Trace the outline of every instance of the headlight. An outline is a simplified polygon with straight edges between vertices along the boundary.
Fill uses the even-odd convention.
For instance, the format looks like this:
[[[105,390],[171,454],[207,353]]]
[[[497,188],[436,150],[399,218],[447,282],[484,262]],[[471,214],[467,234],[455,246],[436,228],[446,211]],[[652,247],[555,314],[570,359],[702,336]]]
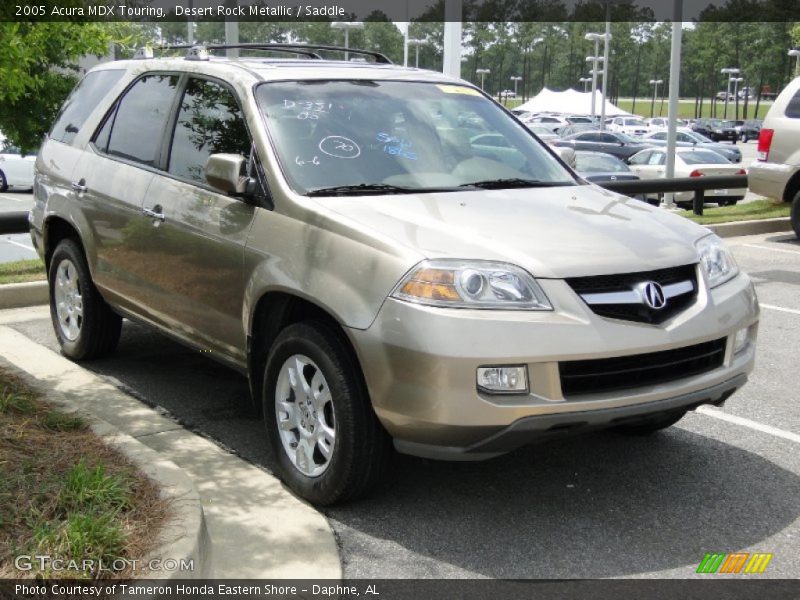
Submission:
[[[725,246],[722,240],[716,234],[712,234],[703,238],[696,243],[696,247],[700,255],[700,261],[704,271],[710,288],[714,288],[731,279],[737,275],[739,271],[738,267],[731,253]]]
[[[537,310],[553,310],[543,291],[530,274],[511,264],[480,261],[448,260],[434,260],[420,262],[395,288],[392,297],[421,304],[444,307],[492,309]]]

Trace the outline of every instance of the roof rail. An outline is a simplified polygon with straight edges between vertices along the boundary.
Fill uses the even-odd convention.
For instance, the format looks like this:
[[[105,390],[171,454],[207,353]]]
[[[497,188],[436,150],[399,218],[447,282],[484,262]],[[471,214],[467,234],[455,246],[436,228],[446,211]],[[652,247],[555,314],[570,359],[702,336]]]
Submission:
[[[248,49],[274,51],[305,56],[312,59],[323,60],[322,56],[315,51],[321,50],[326,51],[335,51],[372,57],[376,63],[387,64],[392,64],[391,60],[380,52],[339,46],[298,43],[294,44],[286,43],[266,43],[254,42],[252,43],[224,44],[209,44],[201,46],[209,50],[237,49]],[[188,50],[187,59],[198,60],[198,45],[181,44],[183,45],[168,45],[156,47],[160,50]]]

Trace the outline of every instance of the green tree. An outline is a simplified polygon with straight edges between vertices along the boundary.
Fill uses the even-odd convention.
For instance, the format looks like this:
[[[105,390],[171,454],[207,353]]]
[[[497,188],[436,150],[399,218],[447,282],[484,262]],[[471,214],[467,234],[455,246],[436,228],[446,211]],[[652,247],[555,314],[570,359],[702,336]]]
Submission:
[[[77,60],[86,55],[102,56],[108,53],[112,43],[126,49],[132,41],[132,29],[125,23],[54,23],[0,22],[0,81],[4,82],[0,88],[0,132],[25,152],[37,148],[43,135],[48,131],[61,105],[78,80]]]

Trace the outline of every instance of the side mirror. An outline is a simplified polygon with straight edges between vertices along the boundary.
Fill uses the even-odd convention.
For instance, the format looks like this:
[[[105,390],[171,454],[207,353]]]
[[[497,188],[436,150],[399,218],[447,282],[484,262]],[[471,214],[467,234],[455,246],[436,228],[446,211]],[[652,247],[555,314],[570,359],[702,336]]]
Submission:
[[[216,189],[228,194],[240,195],[247,193],[247,183],[249,179],[244,173],[247,161],[246,157],[236,154],[210,154],[205,169],[205,174],[207,182]]]

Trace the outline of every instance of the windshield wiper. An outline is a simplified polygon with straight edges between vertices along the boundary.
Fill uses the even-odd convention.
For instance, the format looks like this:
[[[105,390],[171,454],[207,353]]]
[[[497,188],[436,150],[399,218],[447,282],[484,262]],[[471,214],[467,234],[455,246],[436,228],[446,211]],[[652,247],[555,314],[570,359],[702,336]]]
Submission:
[[[354,185],[345,185],[314,189],[307,192],[306,196],[332,196],[355,195],[388,194],[397,194],[414,193],[425,190],[398,186],[387,184],[356,184]]]
[[[517,178],[499,178],[462,184],[460,187],[473,187],[485,189],[522,188],[567,186],[574,185],[574,182],[568,182],[548,181]]]

